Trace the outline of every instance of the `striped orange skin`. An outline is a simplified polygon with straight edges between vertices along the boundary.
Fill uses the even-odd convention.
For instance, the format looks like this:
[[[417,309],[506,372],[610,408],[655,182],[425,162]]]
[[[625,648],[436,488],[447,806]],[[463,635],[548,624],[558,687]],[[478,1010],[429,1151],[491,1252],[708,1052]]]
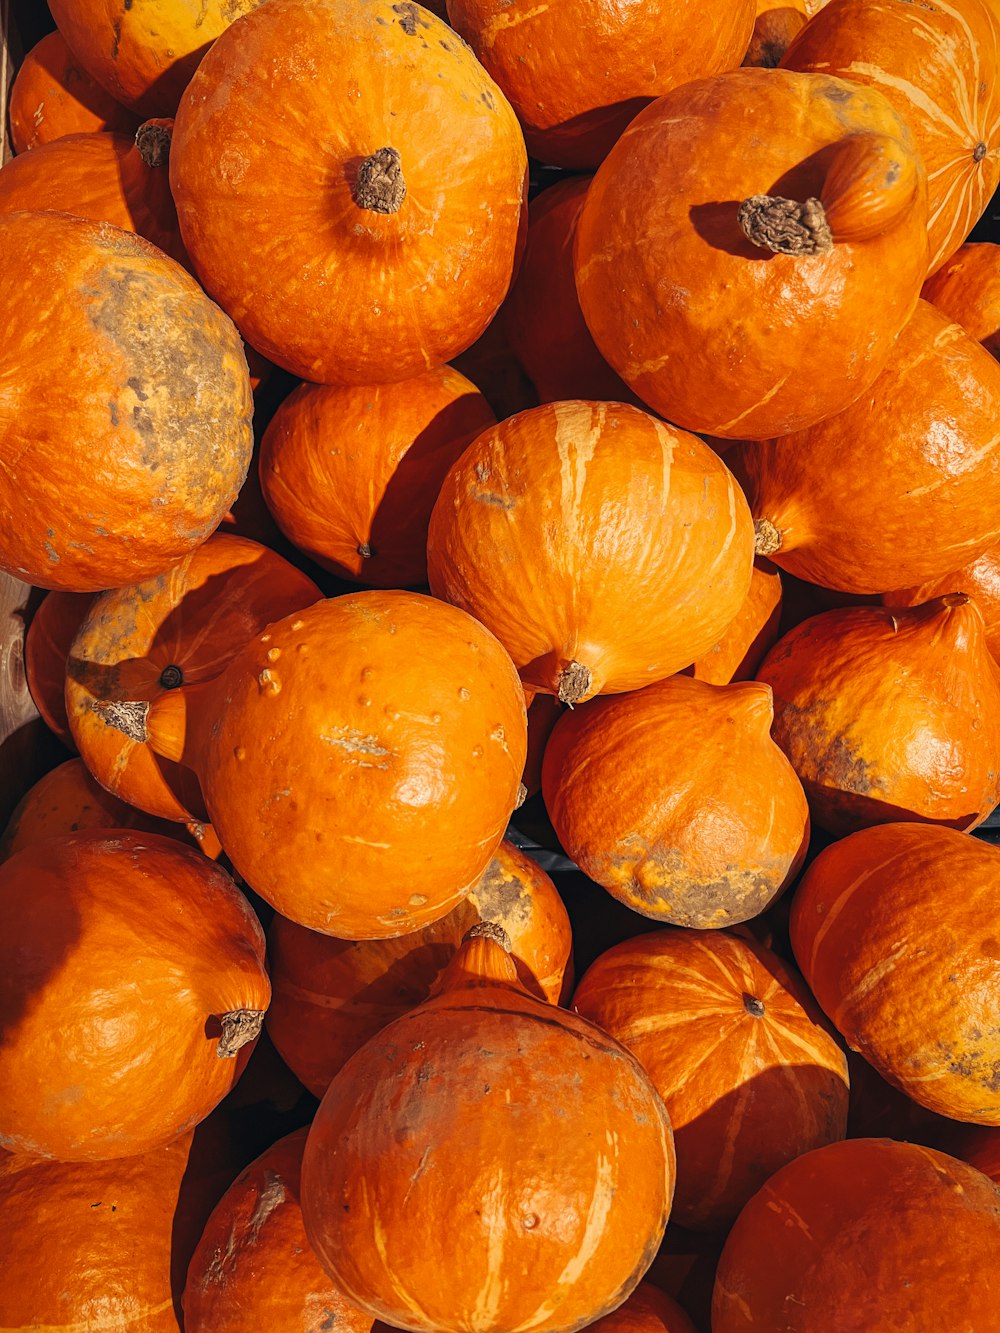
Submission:
[[[491,921],[506,929],[519,978],[531,994],[555,1004],[565,1000],[572,988],[571,930],[568,914],[549,876],[505,839],[469,896],[438,921],[395,939],[348,941],[311,931],[277,914],[269,928],[269,964],[274,996],[267,1015],[267,1029],[282,1058],[311,1092],[321,1098],[334,1077],[354,1052],[389,1022],[426,1000],[469,929],[481,920]]]
[[[400,381],[450,359],[473,343],[490,322],[511,283],[526,216],[527,157],[519,125],[504,95],[451,28],[419,5],[382,0],[269,0],[219,38],[202,63],[178,106],[169,174],[186,246],[206,290],[233,317],[247,341],[267,357],[304,379],[345,385]],[[381,202],[359,190],[363,164],[384,148],[396,151],[405,195],[388,190]]]
[[[762,1329],[794,1333],[862,1333],[891,1328],[896,1333],[921,1333],[938,1328],[960,1333],[985,1333],[995,1327],[1000,1280],[996,1257],[1000,1243],[1000,1189],[973,1168],[944,1153],[921,1146],[884,1139],[854,1139],[827,1146],[799,1158],[772,1177],[746,1207],[727,1238],[718,1269],[712,1308],[712,1333],[755,1333]]]
[[[580,980],[572,1007],[626,1045],[644,1066],[662,1096],[674,1129],[678,1168],[672,1220],[693,1230],[725,1230],[749,1199],[771,1175],[794,1157],[845,1136],[848,1106],[848,1077],[845,1057],[824,1026],[822,1016],[801,979],[774,954],[756,942],[729,934],[668,928],[619,943],[596,960]]]
[[[906,0],[836,0],[824,8],[793,41],[781,62],[781,68],[805,72],[815,71],[861,83],[880,91],[909,125],[927,169],[930,257],[927,273],[934,273],[962,244],[985,209],[1000,179],[1000,17],[986,0],[936,0],[918,5]]]
[[[985,347],[996,358],[1000,359],[1000,245],[990,242],[976,242],[963,245],[926,281],[921,296],[933,304]]]
[[[134,132],[140,121],[139,116],[118,102],[79,65],[58,30],[47,34],[27,53],[18,70],[10,91],[9,114],[11,140],[15,152],[20,154],[69,134],[108,131]]]
[[[495,938],[468,938],[450,964],[434,997],[383,1029],[348,1062],[332,1082],[313,1121],[302,1165],[302,1205],[308,1238],[324,1266],[352,1302],[387,1323],[419,1333],[569,1333],[592,1323],[622,1303],[638,1284],[660,1245],[673,1192],[674,1156],[670,1124],[660,1098],[637,1060],[619,1043],[582,1018],[532,997],[519,984],[513,962]]]
[[[753,536],[744,498],[724,462],[700,440],[626,404],[567,400],[524,411],[479,436],[448,474],[431,517],[428,538],[428,569],[431,591],[477,616],[503,642],[526,684],[575,704],[598,693],[629,691],[676,672],[714,644],[741,607],[751,582]]]
[[[864,829],[828,846],[810,865],[794,896],[789,931],[795,957],[817,1000],[845,1039],[888,1081],[924,1107],[955,1120],[1000,1125],[1000,851],[954,830],[929,825],[898,823]]]

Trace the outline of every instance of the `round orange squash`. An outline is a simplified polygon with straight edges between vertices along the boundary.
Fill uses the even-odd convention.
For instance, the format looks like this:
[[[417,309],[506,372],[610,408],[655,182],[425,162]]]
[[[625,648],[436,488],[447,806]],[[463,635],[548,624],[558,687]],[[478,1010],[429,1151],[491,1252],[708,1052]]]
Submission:
[[[436,996],[378,1032],[341,1070],[324,1096],[308,1136],[302,1170],[302,1204],[307,1236],[325,1268],[353,1302],[379,1319],[421,1333],[496,1333],[525,1326],[541,1333],[584,1327],[623,1303],[644,1275],[662,1238],[673,1191],[674,1155],[669,1119],[646,1073],[627,1049],[582,1018],[542,1002],[524,990],[494,925],[475,926],[442,977]]]
[[[585,973],[573,997],[573,1009],[626,1045],[645,1068],[664,1101],[674,1130],[679,1171],[671,1219],[686,1227],[713,1232],[726,1230],[749,1199],[774,1172],[798,1155],[845,1136],[848,1110],[848,1074],[844,1054],[823,1025],[822,1015],[801,979],[764,946],[720,931],[710,933],[672,928],[630,939],[604,952]]]
[[[449,26],[418,5],[378,0],[269,0],[221,37],[202,62],[178,108],[169,173],[186,246],[205,288],[232,316],[250,345],[303,379],[341,384],[366,384],[410,378],[468,348],[491,321],[510,284],[525,218],[527,160],[521,131],[505,97]]]
[[[24,642],[24,671],[33,703],[46,724],[70,750],[75,750],[65,705],[67,661],[73,640],[93,601],[93,595],[53,591],[46,594],[29,623]]]
[[[928,272],[934,272],[963,243],[986,208],[1000,179],[1000,100],[996,97],[1000,76],[1000,17],[985,0],[949,0],[916,6],[896,0],[839,0],[826,6],[797,34],[782,60],[782,68],[858,81],[881,92],[909,125],[928,172],[928,226],[930,249]]]
[[[933,304],[988,350],[995,358],[1000,359],[1000,245],[988,241],[964,244],[926,281],[922,290],[922,297]]]
[[[492,409],[475,385],[451,367],[443,366],[394,384],[342,388],[303,384],[280,404],[261,441],[259,476],[266,505],[289,540],[322,567],[350,580],[387,589],[426,584],[427,527],[432,509],[447,471],[477,435],[497,421]]]
[[[1000,543],[995,543],[976,559],[959,569],[917,586],[894,590],[883,594],[881,600],[888,607],[912,607],[955,592],[967,594],[974,602],[984,621],[987,647],[995,659],[1000,663]]]
[[[594,1333],[697,1333],[694,1323],[680,1306],[669,1296],[648,1282],[642,1282],[619,1308],[586,1327]]]
[[[507,95],[520,119],[531,156],[543,162],[576,169],[596,167],[637,112],[649,101],[696,77],[737,67],[745,54],[754,23],[754,0],[649,0],[643,4],[620,4],[613,0],[567,0],[555,5],[539,5],[526,0],[448,0],[449,19]]]
[[[252,398],[242,346],[236,329],[181,267],[141,238],[112,226],[54,212],[0,214],[0,325],[6,330],[0,351],[0,508],[8,519],[0,528],[0,569],[41,587],[83,592],[120,586],[160,573],[202,543],[222,519],[243,483],[252,451]]]
[[[16,153],[21,154],[69,134],[107,131],[134,132],[141,120],[135,113],[118,102],[79,65],[60,32],[54,31],[45,35],[26,55],[20,65],[10,90],[9,115],[11,142]]]
[[[830,1145],[798,1158],[772,1177],[749,1203],[728,1236],[719,1264],[712,1308],[712,1333],[783,1329],[806,1333],[892,1328],[917,1333],[934,1328],[977,1331],[993,1327],[1000,1290],[1000,1270],[994,1261],[1000,1241],[1000,1190],[978,1171],[941,1152],[885,1139],[857,1139]]]
[[[258,1034],[271,993],[264,965],[264,937],[253,911],[225,873],[198,852],[154,834],[97,830],[49,838],[25,847],[0,866],[0,901],[5,927],[0,942],[0,1023],[5,1035],[0,1051],[0,1147],[64,1161],[93,1161],[139,1154],[181,1136],[206,1116],[235,1083],[249,1053],[244,1047]]]
[[[644,402],[681,427],[715,436],[759,439],[803,429],[842,410],[866,389],[882,369],[917,298],[927,265],[924,169],[907,126],[878,92],[826,76],[746,68],[685,84],[638,114],[597,172],[583,208],[576,235],[576,279],[583,314],[601,353]],[[753,106],[753,135],[748,134],[746,107]]]
[[[267,1016],[267,1030],[280,1054],[302,1082],[319,1098],[352,1054],[385,1025],[426,1000],[469,929],[480,920],[495,922],[506,931],[520,982],[532,995],[558,1005],[572,990],[571,931],[568,914],[550,878],[511,843],[504,841],[469,896],[439,921],[392,940],[347,941],[310,931],[276,914],[267,936],[273,997]]]
[[[930,1110],[955,1120],[1000,1125],[1000,850],[954,830],[926,824],[898,823],[865,828],[826,847],[809,866],[793,898],[789,930],[795,957],[816,998],[842,1035],[887,1081]]]
[[[792,767],[771,738],[772,705],[770,688],[751,682],[716,687],[679,675],[620,697],[601,699],[567,713],[556,724],[543,758],[542,784],[546,807],[561,844],[583,872],[635,911],[659,921],[700,928],[724,927],[756,916],[789,885],[805,857],[810,832],[806,797]]]
[[[262,0],[143,0],[134,8],[134,0],[49,0],[50,13],[79,63],[120,102],[147,116],[173,115],[181,95],[211,44],[237,18],[255,8]]]
[[[753,678],[761,661],[778,637],[782,608],[782,586],[780,574],[775,566],[765,558],[757,557],[754,562],[750,588],[742,607],[716,644],[695,661],[688,670],[694,678],[711,684],[720,685]]]
[[[1000,441],[995,426],[1000,413],[1000,366],[984,349],[933,306],[923,300],[900,335],[888,363],[868,393],[838,415],[786,438],[741,444],[725,457],[745,486],[757,531],[757,550],[785,570],[807,581],[847,592],[871,594],[936,578],[979,556],[1000,538]]]
[[[628,405],[569,400],[524,411],[479,436],[450,471],[432,513],[428,537],[428,571],[432,591],[475,615],[497,635],[512,657],[525,684],[574,704],[601,692],[630,691],[677,671],[713,645],[740,609],[749,588],[752,566],[752,534],[744,500],[727,467],[702,441]]]
[[[169,693],[175,706],[181,709],[191,689],[218,677],[235,654],[271,623],[322,598],[313,581],[268,548],[245,538],[217,533],[171,570],[141,583],[109,591],[97,598],[83,621],[71,647],[65,695],[73,738],[89,770],[108,791],[139,809],[168,820],[204,820],[204,803],[191,768],[157,755],[150,746],[108,726],[93,706],[123,699],[154,702]]]
[[[749,46],[742,65],[769,68],[775,68],[780,62],[792,40],[805,25],[808,17],[805,0],[757,0],[754,27]]]
[[[324,1272],[307,1241],[299,1199],[302,1156],[308,1129],[303,1128],[277,1141],[244,1170],[215,1207],[191,1260],[183,1295],[184,1333],[244,1333],[255,1328],[271,1333],[314,1333],[325,1328],[340,1333],[370,1333],[372,1318],[353,1308]]]

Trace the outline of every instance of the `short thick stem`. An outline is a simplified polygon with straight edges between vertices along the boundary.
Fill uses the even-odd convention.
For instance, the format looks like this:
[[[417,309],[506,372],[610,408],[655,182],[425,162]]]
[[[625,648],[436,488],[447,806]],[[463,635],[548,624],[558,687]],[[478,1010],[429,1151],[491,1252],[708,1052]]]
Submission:
[[[221,1017],[222,1031],[219,1038],[217,1053],[218,1058],[234,1058],[242,1047],[257,1039],[262,1028],[264,1017],[264,1011],[242,1009],[225,1013]]]
[[[146,724],[150,708],[149,701],[122,701],[92,700],[89,706],[91,711],[107,725],[117,730],[137,744],[145,744],[149,738]]]
[[[395,148],[385,147],[378,150],[363,161],[358,171],[353,191],[354,202],[360,207],[369,211],[389,215],[398,213],[406,194],[406,186],[402,171],[400,155]]]
[[[557,680],[557,696],[560,702],[571,706],[592,694],[592,674],[589,668],[574,660],[568,663],[559,673]]]
[[[816,197],[800,202],[778,196],[756,195],[748,198],[740,204],[737,215],[738,224],[746,238],[760,248],[792,256],[814,255],[831,251],[833,244],[833,238],[822,203]]]
[[[140,125],[135,137],[136,147],[145,165],[150,168],[160,168],[168,166],[172,131],[172,121],[152,120]]]
[[[760,556],[767,556],[781,549],[782,541],[781,532],[771,520],[764,518],[754,520],[755,544],[755,555]]]

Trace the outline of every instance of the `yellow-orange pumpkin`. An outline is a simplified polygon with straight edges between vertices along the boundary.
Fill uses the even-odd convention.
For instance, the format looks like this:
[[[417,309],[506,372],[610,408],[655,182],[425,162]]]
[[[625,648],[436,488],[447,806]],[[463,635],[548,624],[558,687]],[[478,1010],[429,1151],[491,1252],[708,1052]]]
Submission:
[[[79,65],[61,33],[54,31],[45,35],[25,56],[19,67],[10,91],[9,116],[12,146],[19,155],[68,134],[107,131],[134,132],[141,118],[117,101]]]
[[[926,281],[922,290],[922,297],[933,304],[996,357],[1000,357],[1000,245],[988,241],[964,244]]]

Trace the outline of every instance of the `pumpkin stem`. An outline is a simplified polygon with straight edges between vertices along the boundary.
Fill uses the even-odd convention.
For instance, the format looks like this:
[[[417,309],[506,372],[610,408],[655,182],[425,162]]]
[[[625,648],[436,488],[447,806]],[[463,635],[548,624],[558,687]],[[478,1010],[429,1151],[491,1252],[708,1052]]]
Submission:
[[[767,556],[780,549],[782,544],[781,532],[770,519],[763,518],[754,520],[755,542],[755,554],[759,556]]]
[[[829,252],[833,246],[833,236],[822,204],[818,198],[809,198],[802,203],[777,196],[756,195],[748,198],[739,205],[737,219],[742,232],[754,245],[779,253],[796,256]]]
[[[748,1014],[758,1018],[763,1017],[766,1011],[764,1003],[760,999],[745,992],[742,996],[744,1007]]]
[[[388,215],[398,212],[406,195],[406,186],[402,175],[400,154],[395,148],[385,147],[378,150],[363,161],[359,169],[353,192],[353,198],[358,206],[367,210]]]
[[[434,997],[453,991],[500,985],[521,989],[516,967],[511,954],[512,944],[507,932],[499,924],[489,921],[480,921],[467,932],[454,955],[440,975],[431,993]]]
[[[107,725],[113,727],[138,744],[145,744],[149,739],[146,722],[150,708],[149,701],[123,701],[91,700],[88,707]]]
[[[367,542],[363,542],[357,546],[357,554],[363,559],[368,559],[372,557],[373,553],[371,545]]]
[[[463,943],[472,939],[483,938],[490,939],[497,943],[509,954],[512,949],[512,944],[509,936],[505,929],[496,922],[486,921],[480,921],[471,927],[463,937]]]
[[[146,166],[153,169],[168,166],[171,141],[171,130],[172,122],[161,120],[150,120],[139,126],[135,136],[135,143],[139,153]]]
[[[557,696],[560,702],[567,704],[571,706],[588,695],[591,689],[592,677],[590,669],[573,659],[557,676]]]
[[[527,797],[527,789],[524,783],[520,781],[518,788],[515,805],[514,809],[519,809],[524,803]]]
[[[226,1013],[221,1016],[222,1031],[218,1043],[217,1054],[219,1058],[233,1058],[243,1046],[253,1041],[259,1036],[264,1018],[264,1011],[240,1009]]]

